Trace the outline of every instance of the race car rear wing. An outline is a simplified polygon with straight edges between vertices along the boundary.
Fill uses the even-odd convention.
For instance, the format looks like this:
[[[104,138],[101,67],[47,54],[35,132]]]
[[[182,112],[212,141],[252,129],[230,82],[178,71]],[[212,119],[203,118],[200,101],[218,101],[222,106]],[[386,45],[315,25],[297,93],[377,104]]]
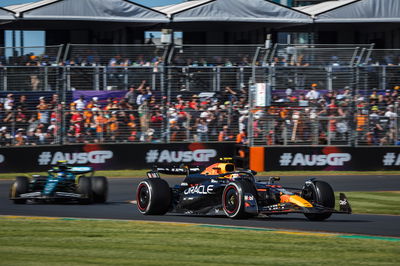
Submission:
[[[159,173],[171,175],[185,175],[199,173],[201,172],[201,169],[198,167],[154,167],[151,172],[155,173]]]

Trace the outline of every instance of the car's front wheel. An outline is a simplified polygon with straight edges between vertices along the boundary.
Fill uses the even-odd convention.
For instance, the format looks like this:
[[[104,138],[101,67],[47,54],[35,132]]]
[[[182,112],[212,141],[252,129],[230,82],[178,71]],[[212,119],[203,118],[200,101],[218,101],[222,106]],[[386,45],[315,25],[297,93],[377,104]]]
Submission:
[[[304,186],[302,192],[302,197],[307,200],[313,204],[323,205],[324,207],[333,209],[335,206],[335,199],[334,192],[331,186],[327,182],[323,181],[314,181],[311,183],[309,183]],[[309,220],[314,221],[322,221],[330,217],[332,214],[330,211],[325,213],[306,213],[304,214]]]
[[[29,180],[27,177],[23,176],[17,176],[15,181],[12,185],[10,191],[10,197],[13,198],[13,202],[16,204],[25,204],[27,200],[23,198],[19,198],[21,194],[27,193],[29,190]]]
[[[171,204],[171,192],[170,188],[168,184],[165,180],[158,178],[152,179],[147,179],[139,183],[136,193],[136,202],[138,210],[143,214],[148,215],[162,215],[166,213],[169,209]]]

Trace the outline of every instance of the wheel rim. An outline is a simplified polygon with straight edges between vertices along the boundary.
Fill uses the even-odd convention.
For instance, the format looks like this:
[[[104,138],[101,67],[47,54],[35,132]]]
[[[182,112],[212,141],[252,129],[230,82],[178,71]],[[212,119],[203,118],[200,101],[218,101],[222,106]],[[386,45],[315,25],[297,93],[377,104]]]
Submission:
[[[140,184],[137,195],[137,204],[138,208],[142,211],[145,211],[147,208],[149,204],[150,198],[149,190],[146,184]]]
[[[239,195],[237,190],[236,187],[232,186],[230,186],[225,190],[224,197],[224,207],[225,211],[229,214],[233,214],[238,210],[239,204]]]

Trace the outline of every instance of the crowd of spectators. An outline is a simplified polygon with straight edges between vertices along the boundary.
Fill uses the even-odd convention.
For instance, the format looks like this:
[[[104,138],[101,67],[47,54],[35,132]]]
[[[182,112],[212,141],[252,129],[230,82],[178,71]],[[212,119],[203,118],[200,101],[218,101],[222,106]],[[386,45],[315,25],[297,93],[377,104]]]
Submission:
[[[384,91],[377,89],[364,90],[357,95],[350,86],[328,91],[322,83],[307,84],[310,80],[304,79],[299,89],[287,89],[285,93],[274,93],[271,107],[250,110],[248,100],[248,88],[242,86],[238,88],[222,85],[222,90],[209,93],[183,91],[171,92],[165,95],[158,89],[144,81],[133,85],[120,97],[101,98],[83,95],[79,98],[68,102],[62,102],[57,94],[51,96],[43,96],[38,88],[41,82],[35,74],[29,75],[31,90],[37,93],[29,96],[22,94],[15,95],[7,93],[0,104],[0,146],[11,145],[17,146],[68,143],[143,142],[208,141],[235,141],[239,143],[248,143],[249,118],[252,117],[252,138],[259,145],[278,145],[292,143],[317,144],[349,144],[355,133],[357,143],[371,145],[387,145],[398,144],[399,85]],[[163,57],[149,53],[136,55],[131,57],[119,55],[101,58],[90,52],[60,63],[67,66],[107,66],[107,81],[114,84],[127,83],[126,79],[120,69],[129,66],[145,66],[152,67],[157,71],[157,67],[165,63]],[[217,66],[226,67],[251,65],[252,55],[241,52],[234,56],[197,56],[193,54],[177,53],[172,59],[172,66]],[[1,65],[47,66],[55,64],[53,56],[28,54],[23,56],[0,57]],[[292,54],[291,58],[280,55],[273,58],[273,65],[304,66],[311,66],[310,60],[301,54]],[[397,65],[396,55],[387,55],[382,57],[387,66]],[[340,58],[335,55],[330,57],[330,64],[341,64]]]
[[[349,144],[352,136],[355,136],[357,143],[363,145],[394,145],[398,143],[398,131],[400,124],[398,120],[398,112],[400,105],[400,85],[384,91],[373,89],[368,94],[353,94],[351,88],[347,87],[337,91],[318,90],[318,84],[313,83],[308,90],[295,94],[289,88],[283,96],[274,96],[272,105],[267,111],[267,121],[274,121],[274,123],[263,123],[261,119],[255,127],[255,132],[262,134],[269,144],[284,144],[289,142],[309,144]]]
[[[248,132],[249,118],[252,113],[252,132],[255,143],[265,145],[278,145],[294,143],[311,144],[348,144],[352,134],[356,133],[357,143],[371,145],[393,145],[398,143],[398,116],[400,85],[383,92],[375,89],[364,95],[354,95],[350,87],[335,91],[328,91],[319,88],[317,83],[311,84],[309,89],[304,91],[287,90],[284,95],[274,95],[271,106],[266,108],[257,108],[250,110],[248,100],[248,89],[244,87],[237,89],[226,86],[221,92],[184,94],[174,94],[168,97],[155,90],[154,92],[144,79],[140,84],[133,86],[120,97],[110,98],[88,97],[82,94],[79,98],[66,103],[62,102],[57,93],[49,97],[39,96],[28,101],[26,95],[21,94],[16,97],[10,92],[0,105],[0,146],[38,145],[64,143],[104,143],[127,142],[230,141],[245,144],[249,141]]]
[[[40,96],[36,105],[26,103],[26,95],[21,95],[16,100],[13,94],[9,94],[0,106],[0,145],[13,145],[17,146],[60,143],[61,139],[68,143],[139,142],[184,141],[235,141],[238,126],[244,130],[247,124],[243,115],[248,113],[246,89],[235,91],[227,86],[223,92],[216,95],[202,97],[198,95],[191,95],[187,97],[179,94],[169,100],[165,97],[155,94],[144,80],[138,87],[132,86],[121,98],[108,98],[101,101],[96,97],[89,98],[82,96],[70,103],[63,104],[55,93],[50,100]]]

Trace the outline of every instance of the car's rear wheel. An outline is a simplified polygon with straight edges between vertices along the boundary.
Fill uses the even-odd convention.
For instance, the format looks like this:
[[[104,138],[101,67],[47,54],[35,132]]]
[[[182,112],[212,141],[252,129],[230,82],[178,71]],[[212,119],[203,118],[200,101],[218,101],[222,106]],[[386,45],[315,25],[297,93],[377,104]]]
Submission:
[[[331,186],[327,182],[323,181],[314,181],[310,184],[306,184],[303,188],[302,193],[303,198],[309,201],[313,204],[318,204],[324,206],[324,207],[333,209],[335,206],[335,199],[334,192]],[[304,214],[308,219],[312,221],[322,221],[330,217],[333,213],[328,212],[326,213],[320,213]]]
[[[77,189],[76,188],[77,193],[81,195],[81,198],[78,200],[80,204],[88,204],[92,203],[93,199],[93,195],[91,183],[91,179],[88,177],[83,176],[79,178],[78,182]]]
[[[10,191],[10,197],[15,199],[13,199],[13,202],[16,204],[24,204],[28,201],[26,200],[28,199],[18,198],[22,194],[29,192],[29,180],[27,177],[23,176],[17,176],[15,181],[12,185]]]
[[[243,181],[238,181],[230,183],[225,187],[222,196],[222,203],[223,209],[226,215],[231,218],[236,219],[241,219],[248,218],[255,215],[245,212],[245,202],[244,198],[245,194],[250,194],[256,197],[256,192],[250,181],[241,180]]]
[[[102,176],[93,176],[91,179],[91,183],[93,195],[93,201],[96,203],[102,203],[106,202],[108,193],[108,182],[106,177]]]
[[[158,178],[144,180],[138,184],[136,195],[136,201],[138,210],[143,214],[148,215],[162,215],[166,213],[169,209],[171,204],[171,192],[170,188],[168,184],[165,180]]]

